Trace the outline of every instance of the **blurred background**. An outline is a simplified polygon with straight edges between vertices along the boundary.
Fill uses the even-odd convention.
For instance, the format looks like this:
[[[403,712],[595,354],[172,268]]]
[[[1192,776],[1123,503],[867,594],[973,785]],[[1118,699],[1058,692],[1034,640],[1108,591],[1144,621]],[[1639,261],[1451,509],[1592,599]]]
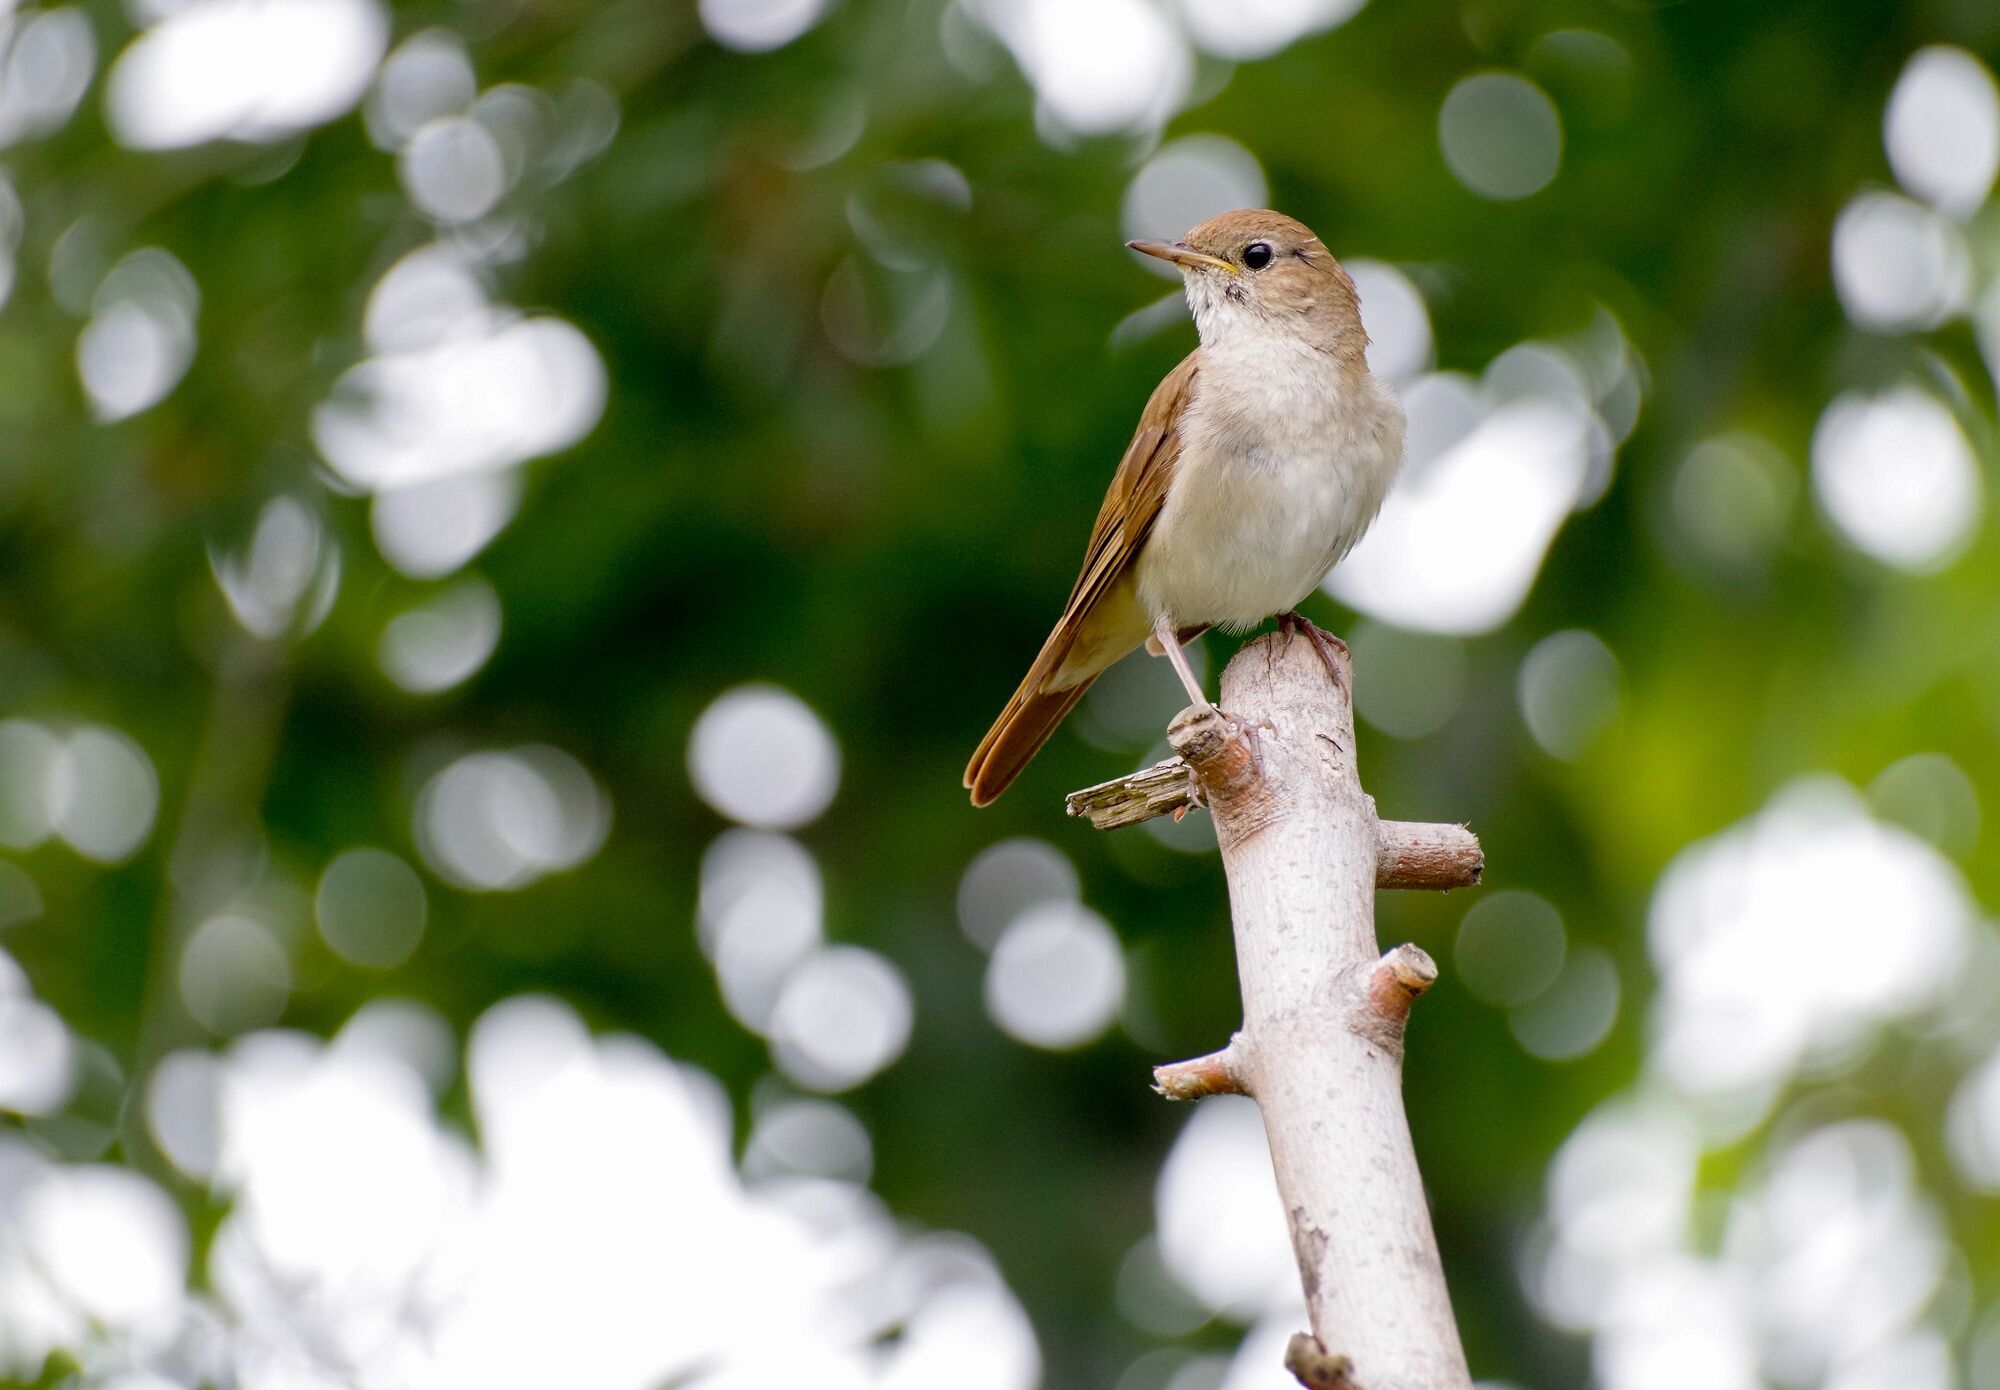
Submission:
[[[1277,1390],[1300,1301],[1254,1109],[1238,1099],[1171,1108],[1146,1089],[1150,1064],[1219,1046],[1238,1019],[1223,879],[1204,816],[1105,835],[1063,817],[1060,794],[1155,759],[1181,695],[1160,661],[1117,667],[1003,802],[974,814],[958,773],[1060,608],[1098,501],[1149,388],[1195,341],[1175,280],[1121,246],[1247,204],[1305,218],[1355,274],[1373,350],[1411,413],[1409,469],[1372,535],[1306,610],[1354,645],[1363,778],[1388,817],[1471,822],[1491,866],[1477,891],[1383,898],[1380,934],[1430,949],[1446,974],[1415,1015],[1406,1069],[1410,1114],[1475,1375],[1520,1390],[2000,1390],[2000,874],[1982,818],[2000,787],[2000,561],[1986,534],[2000,349],[2000,10],[1984,0],[605,0],[0,0],[0,1380],[128,1390],[500,1387]],[[1205,639],[1211,681],[1235,643]]]

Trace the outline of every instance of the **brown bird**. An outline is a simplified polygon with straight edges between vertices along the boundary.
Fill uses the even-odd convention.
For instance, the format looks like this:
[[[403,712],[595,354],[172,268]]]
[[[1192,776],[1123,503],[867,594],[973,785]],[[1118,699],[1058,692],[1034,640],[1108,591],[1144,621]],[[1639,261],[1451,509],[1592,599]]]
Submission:
[[[975,805],[987,805],[1008,787],[1100,673],[1141,644],[1168,657],[1196,706],[1210,707],[1180,648],[1211,626],[1238,633],[1294,608],[1359,540],[1379,510],[1403,458],[1404,412],[1391,390],[1368,371],[1357,291],[1350,277],[1307,226],[1271,210],[1237,210],[1203,222],[1178,242],[1132,241],[1130,248],[1178,265],[1201,342],[1153,391],[1095,522],[1082,569],[1061,617],[1022,683],[970,760],[963,779]]]

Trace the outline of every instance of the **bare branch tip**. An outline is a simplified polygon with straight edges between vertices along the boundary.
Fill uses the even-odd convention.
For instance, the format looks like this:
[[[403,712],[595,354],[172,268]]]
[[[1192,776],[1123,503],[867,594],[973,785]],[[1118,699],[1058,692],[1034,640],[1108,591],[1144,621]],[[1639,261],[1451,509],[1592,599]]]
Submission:
[[[1387,1047],[1400,1048],[1403,1029],[1413,1001],[1435,983],[1439,973],[1434,960],[1418,946],[1406,943],[1387,951],[1367,973],[1365,985],[1365,1008],[1352,1025],[1358,1031]]]
[[[1376,971],[1378,977],[1386,973],[1391,982],[1412,994],[1422,993],[1437,981],[1439,971],[1434,959],[1426,952],[1412,943],[1404,943],[1385,953],[1377,964]]]
[[[1309,1333],[1301,1332],[1293,1335],[1288,1344],[1284,1360],[1285,1366],[1306,1390],[1363,1390],[1354,1378],[1352,1362],[1345,1356],[1328,1353],[1318,1339]]]
[[[1484,867],[1483,851],[1476,836],[1463,825],[1422,823],[1382,820],[1378,826],[1377,888],[1445,890],[1471,886],[1480,881]]]
[[[1176,1101],[1191,1101],[1222,1094],[1248,1094],[1235,1044],[1205,1056],[1159,1066],[1154,1069],[1155,1091],[1165,1098]]]
[[[1217,709],[1191,706],[1178,713],[1169,724],[1167,732],[1169,744],[1175,752],[1190,763],[1201,764],[1218,755],[1240,731],[1234,721]]]
[[[1064,802],[1069,816],[1087,818],[1097,829],[1113,829],[1178,812],[1199,803],[1199,790],[1191,770],[1180,757],[1172,757],[1117,779],[1069,793]]]

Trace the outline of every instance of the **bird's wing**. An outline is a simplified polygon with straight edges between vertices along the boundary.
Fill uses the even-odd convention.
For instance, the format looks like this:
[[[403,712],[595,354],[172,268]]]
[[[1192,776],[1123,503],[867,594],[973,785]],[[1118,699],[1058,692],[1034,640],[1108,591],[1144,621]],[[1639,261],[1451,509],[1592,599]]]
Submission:
[[[1181,445],[1180,420],[1191,393],[1200,354],[1197,349],[1164,378],[1149,399],[1135,433],[1122,458],[1093,527],[1085,559],[1057,629],[1080,623],[1103,593],[1128,572],[1163,505],[1177,463]]]
[[[1131,580],[1132,566],[1163,505],[1182,446],[1179,425],[1197,371],[1198,349],[1164,378],[1147,403],[1096,519],[1080,572],[1062,614],[1024,680],[973,755],[963,777],[976,805],[986,805],[1010,784],[1100,672],[1145,640],[1150,622],[1138,604]]]

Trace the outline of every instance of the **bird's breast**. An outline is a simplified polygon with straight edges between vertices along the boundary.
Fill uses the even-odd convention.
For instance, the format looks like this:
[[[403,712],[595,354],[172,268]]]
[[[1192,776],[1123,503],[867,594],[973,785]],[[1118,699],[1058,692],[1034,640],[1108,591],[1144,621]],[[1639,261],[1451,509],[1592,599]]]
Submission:
[[[1139,598],[1150,613],[1170,612],[1177,623],[1245,628],[1299,604],[1371,524],[1401,462],[1404,416],[1392,394],[1366,373],[1343,380],[1331,372],[1250,372],[1210,371],[1207,361],[1181,423],[1182,446],[1165,502],[1137,565]]]

